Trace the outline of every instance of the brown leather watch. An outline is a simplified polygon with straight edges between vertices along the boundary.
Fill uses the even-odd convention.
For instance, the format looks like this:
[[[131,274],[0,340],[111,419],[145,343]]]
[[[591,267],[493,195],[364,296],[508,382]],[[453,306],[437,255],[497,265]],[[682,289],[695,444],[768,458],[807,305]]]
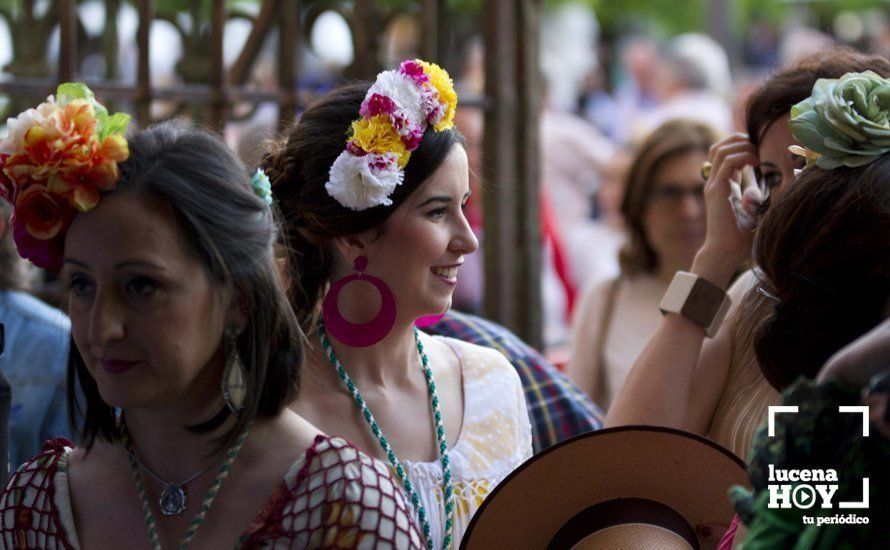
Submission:
[[[675,275],[660,304],[660,309],[663,314],[674,313],[681,315],[704,329],[706,337],[713,337],[719,329],[731,305],[731,300],[723,289],[692,273],[679,271]]]

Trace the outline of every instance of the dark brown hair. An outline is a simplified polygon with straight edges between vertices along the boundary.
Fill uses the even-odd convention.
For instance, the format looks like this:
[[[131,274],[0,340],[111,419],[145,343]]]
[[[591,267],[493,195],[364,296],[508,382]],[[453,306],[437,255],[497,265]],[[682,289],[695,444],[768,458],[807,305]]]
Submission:
[[[329,195],[325,187],[332,164],[345,147],[351,123],[359,117],[359,110],[371,83],[348,84],[337,89],[306,109],[295,124],[290,127],[282,141],[274,145],[263,161],[263,167],[272,182],[273,192],[284,218],[287,244],[291,253],[286,275],[290,282],[289,298],[300,323],[305,330],[310,330],[315,321],[317,307],[324,294],[331,265],[331,253],[326,245],[334,238],[352,235],[380,226],[397,207],[441,166],[455,145],[463,143],[463,138],[455,128],[438,132],[428,127],[418,148],[413,151],[405,168],[404,181],[391,195],[392,205],[374,207],[360,211],[349,210]]]
[[[755,258],[765,276],[763,286],[778,298],[772,312],[755,333],[754,345],[760,367],[767,380],[779,390],[801,375],[813,378],[831,355],[882,321],[890,293],[890,154],[885,154],[863,167],[825,170],[815,167],[807,168],[793,186],[777,200],[765,216],[758,230],[755,245]]]
[[[775,121],[788,114],[795,104],[809,97],[817,80],[821,78],[841,78],[845,73],[871,70],[883,76],[890,76],[890,61],[879,56],[863,54],[846,47],[835,47],[804,58],[794,65],[778,72],[771,76],[755,90],[748,102],[746,117],[747,132],[752,143],[758,148],[766,132]],[[761,294],[749,293],[740,304],[732,340],[745,347],[750,346],[755,334],[763,319],[762,309],[767,307]],[[761,176],[759,168],[755,167],[757,178]],[[742,353],[742,348],[736,348]]]
[[[789,114],[791,107],[810,96],[817,80],[821,78],[837,79],[847,73],[870,70],[886,77],[890,76],[890,61],[880,56],[863,54],[846,47],[835,47],[804,58],[793,66],[780,71],[769,77],[750,97],[746,112],[746,127],[749,138],[755,147],[759,147],[764,134],[777,119]]]
[[[252,190],[246,170],[225,144],[215,135],[180,122],[169,122],[147,128],[128,137],[130,158],[120,166],[121,178],[114,193],[138,193],[160,199],[172,209],[183,238],[199,260],[213,282],[220,288],[232,288],[236,299],[250,312],[247,325],[237,339],[238,350],[247,372],[247,395],[243,409],[234,428],[219,443],[228,444],[257,416],[275,416],[297,396],[302,351],[299,327],[286,299],[275,264],[273,251],[277,236],[277,225],[272,211]],[[118,436],[114,409],[103,400],[73,341],[69,358],[69,409],[72,419],[80,414],[73,381],[80,383],[85,399],[83,439],[88,449],[98,437],[111,442]],[[214,420],[191,428],[199,431],[212,429],[211,425],[227,418],[221,412]],[[207,338],[224,338],[221,333]]]
[[[653,181],[656,174],[666,159],[696,151],[708,152],[710,146],[718,140],[718,135],[715,129],[703,123],[687,120],[675,120],[664,123],[652,132],[638,148],[632,161],[625,182],[625,190],[621,206],[621,212],[624,217],[628,233],[628,240],[618,255],[623,274],[631,274],[643,272],[652,273],[657,269],[659,258],[646,237],[644,222],[645,213],[649,205],[654,186]]]

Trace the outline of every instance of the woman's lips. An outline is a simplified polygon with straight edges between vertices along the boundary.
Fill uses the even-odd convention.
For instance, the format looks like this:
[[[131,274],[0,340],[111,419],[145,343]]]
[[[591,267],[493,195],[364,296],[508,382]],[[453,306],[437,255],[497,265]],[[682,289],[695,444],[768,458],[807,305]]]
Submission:
[[[99,359],[99,363],[106,372],[112,374],[117,374],[126,372],[139,365],[140,361],[128,361],[116,359]]]
[[[459,265],[454,266],[440,267],[432,267],[431,272],[437,277],[444,282],[451,285],[456,285],[457,281],[457,272]]]

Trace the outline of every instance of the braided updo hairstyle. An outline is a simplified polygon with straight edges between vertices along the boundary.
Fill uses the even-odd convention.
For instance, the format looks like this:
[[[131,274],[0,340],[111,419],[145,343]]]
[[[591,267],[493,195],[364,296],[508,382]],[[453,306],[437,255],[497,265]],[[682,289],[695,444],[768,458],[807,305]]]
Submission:
[[[269,178],[284,221],[286,242],[289,252],[286,274],[290,284],[288,296],[303,330],[310,330],[316,321],[318,308],[325,292],[332,263],[332,254],[328,245],[333,239],[361,233],[381,225],[393,211],[442,165],[455,145],[463,143],[463,138],[456,128],[440,131],[427,129],[418,148],[412,152],[405,169],[403,182],[390,197],[392,204],[355,211],[341,205],[329,195],[325,187],[331,166],[345,147],[351,123],[358,118],[361,105],[371,84],[364,82],[340,87],[308,107],[287,131],[284,139],[273,145],[262,161],[262,167]]]

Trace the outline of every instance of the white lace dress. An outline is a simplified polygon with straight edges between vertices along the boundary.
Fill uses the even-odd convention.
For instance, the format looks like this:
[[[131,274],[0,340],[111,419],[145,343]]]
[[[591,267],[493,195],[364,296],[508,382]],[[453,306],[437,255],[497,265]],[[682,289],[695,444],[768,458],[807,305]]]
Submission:
[[[474,514],[486,497],[508,474],[532,456],[532,442],[531,427],[521,382],[514,368],[499,351],[449,338],[442,338],[457,354],[461,363],[464,395],[464,419],[458,439],[449,451],[455,495],[453,540],[451,548],[457,548]],[[442,490],[443,473],[440,462],[422,462],[402,461],[430,518],[431,534],[437,548],[441,548],[444,536],[445,514]]]

